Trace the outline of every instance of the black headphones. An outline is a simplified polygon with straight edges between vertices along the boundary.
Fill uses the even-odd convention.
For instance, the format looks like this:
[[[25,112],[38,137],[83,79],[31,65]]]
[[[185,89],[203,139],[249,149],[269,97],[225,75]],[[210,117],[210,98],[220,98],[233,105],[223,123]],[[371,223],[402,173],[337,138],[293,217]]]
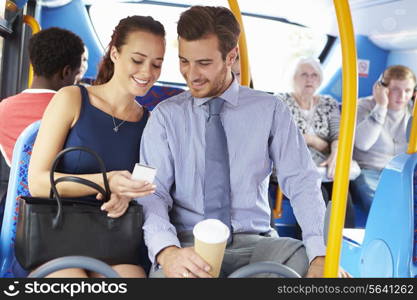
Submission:
[[[384,79],[384,76],[385,70],[379,77],[377,82],[382,86],[388,88],[388,84],[386,83]],[[413,90],[413,94],[411,98],[412,101],[415,101],[416,96],[417,92],[417,85],[415,85]]]
[[[384,72],[382,73],[381,74],[378,79],[378,84],[379,84],[384,87],[388,87],[388,85],[389,84],[385,83],[384,78]]]

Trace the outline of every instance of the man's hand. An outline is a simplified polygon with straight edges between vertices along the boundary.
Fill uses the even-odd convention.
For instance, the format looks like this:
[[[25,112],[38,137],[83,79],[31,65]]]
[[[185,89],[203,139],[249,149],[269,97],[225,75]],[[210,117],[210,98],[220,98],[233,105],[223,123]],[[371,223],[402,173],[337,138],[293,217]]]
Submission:
[[[388,106],[389,100],[389,96],[388,98],[389,93],[389,89],[381,84],[381,83],[378,82],[374,84],[373,89],[373,96],[376,102],[377,103],[381,106],[386,108]]]
[[[212,276],[208,273],[211,269],[210,265],[205,262],[194,250],[195,249],[191,247],[185,248],[179,248],[175,246],[171,246],[164,249],[158,254],[157,259],[158,263],[162,266],[164,274],[168,278],[211,278]]]
[[[325,256],[319,256],[315,258],[314,258],[310,264],[310,266],[306,275],[307,278],[319,278],[323,277],[324,271]],[[339,278],[351,278],[351,275],[347,272],[345,271],[341,268],[339,268],[338,275]]]
[[[318,256],[311,261],[310,266],[306,275],[307,278],[319,278],[323,277],[324,269],[325,256]]]

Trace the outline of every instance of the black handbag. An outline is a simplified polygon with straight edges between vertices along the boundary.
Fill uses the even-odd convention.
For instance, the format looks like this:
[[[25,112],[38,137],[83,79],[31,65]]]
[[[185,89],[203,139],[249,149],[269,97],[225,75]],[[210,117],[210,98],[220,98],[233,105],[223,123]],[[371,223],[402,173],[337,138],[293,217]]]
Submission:
[[[56,184],[63,182],[74,182],[86,185],[95,189],[103,195],[104,202],[110,199],[110,190],[103,161],[94,151],[83,147],[71,147],[60,152],[55,159],[50,172],[51,193],[49,198],[33,197],[19,197],[19,213],[16,233],[15,248],[15,254],[18,261],[25,269],[31,270],[48,261],[59,257],[71,255],[89,256],[103,261],[111,265],[118,264],[139,264],[140,249],[143,233],[142,227],[143,223],[143,213],[142,206],[132,200],[125,214],[118,218],[107,217],[107,212],[99,210],[103,201],[93,199],[89,200],[85,198],[62,198],[57,191]],[[54,173],[62,156],[71,151],[86,151],[96,158],[100,166],[105,188],[91,181],[74,176],[65,176],[55,180]]]

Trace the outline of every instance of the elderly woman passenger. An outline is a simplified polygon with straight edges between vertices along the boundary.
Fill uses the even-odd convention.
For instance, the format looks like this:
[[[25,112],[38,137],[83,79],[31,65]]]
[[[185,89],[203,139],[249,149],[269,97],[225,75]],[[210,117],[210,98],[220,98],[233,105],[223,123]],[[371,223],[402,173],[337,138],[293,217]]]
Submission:
[[[293,91],[290,93],[280,93],[276,96],[287,104],[299,129],[304,137],[311,154],[312,158],[319,170],[323,170],[323,186],[329,195],[323,195],[326,202],[330,199],[332,190],[332,182],[334,177],[339,134],[340,111],[336,100],[330,96],[316,94],[317,90],[321,84],[323,79],[323,75],[321,65],[317,59],[309,57],[310,58],[302,58],[297,62],[293,76]],[[354,227],[355,224],[352,203],[349,195],[346,223],[346,227]]]

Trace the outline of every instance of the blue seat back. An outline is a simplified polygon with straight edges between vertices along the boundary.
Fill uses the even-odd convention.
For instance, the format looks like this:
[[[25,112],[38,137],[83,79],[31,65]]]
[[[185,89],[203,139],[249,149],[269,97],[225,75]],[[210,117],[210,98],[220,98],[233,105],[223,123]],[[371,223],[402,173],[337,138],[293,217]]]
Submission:
[[[417,171],[417,154],[404,154],[397,155],[385,168],[381,175],[366,224],[364,240],[359,249],[352,246],[344,245],[342,253],[342,266],[348,271],[355,270],[356,274],[351,274],[360,277],[413,277],[417,276],[416,253],[416,224],[415,207],[417,192],[415,186]],[[356,256],[352,260],[354,252]]]
[[[145,96],[141,97],[136,97],[136,100],[150,111],[152,111],[158,103],[168,98],[178,94],[184,91],[183,89],[165,86],[160,86],[154,85],[148,92]]]
[[[27,175],[31,155],[34,142],[40,125],[40,121],[36,121],[25,129],[20,135],[15,145],[13,153],[13,160],[11,166],[3,221],[0,239],[0,256],[1,260],[0,271],[0,277],[19,277],[26,276],[27,272],[21,268],[15,258],[14,251],[14,246],[16,231],[16,226],[18,217],[19,201],[19,197],[29,195]]]

